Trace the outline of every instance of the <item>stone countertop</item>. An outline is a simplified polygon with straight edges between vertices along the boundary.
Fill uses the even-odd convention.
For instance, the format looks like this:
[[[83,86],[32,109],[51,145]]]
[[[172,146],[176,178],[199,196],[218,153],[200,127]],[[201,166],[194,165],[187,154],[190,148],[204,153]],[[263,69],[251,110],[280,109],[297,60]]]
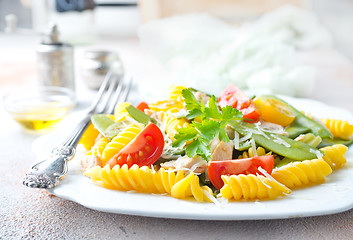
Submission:
[[[351,239],[353,235],[353,210],[333,215],[293,219],[246,221],[208,221],[165,219],[106,213],[88,209],[76,203],[56,197],[43,190],[26,188],[22,184],[22,179],[25,173],[33,164],[35,157],[31,150],[32,143],[38,136],[23,131],[1,107],[0,112],[1,119],[0,130],[1,134],[0,171],[0,239],[149,239],[293,239]],[[334,106],[343,107],[353,112],[353,64],[338,52],[330,49],[298,54],[299,61],[316,66],[318,70],[317,91],[313,98]],[[35,77],[35,67],[31,49],[27,46],[5,50],[0,58],[0,93],[2,94],[20,85],[33,84]],[[118,42],[111,43],[106,46],[118,51],[129,69],[140,69],[143,63],[138,61],[137,39],[123,39]],[[87,96],[81,99],[80,107],[86,106],[85,100],[90,93],[82,84],[82,89],[77,93]],[[21,52],[24,57],[20,59],[5,54]],[[141,72],[136,72],[137,78],[143,77]],[[28,44],[35,44],[34,40]]]

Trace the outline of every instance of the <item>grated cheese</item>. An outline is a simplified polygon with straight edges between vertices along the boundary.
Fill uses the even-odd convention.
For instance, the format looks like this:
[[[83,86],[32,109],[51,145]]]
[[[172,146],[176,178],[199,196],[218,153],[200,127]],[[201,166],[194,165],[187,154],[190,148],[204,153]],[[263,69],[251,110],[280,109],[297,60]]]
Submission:
[[[266,134],[266,133],[261,130],[259,124],[255,124],[257,129],[261,135],[268,139],[270,139]]]
[[[204,194],[214,203],[215,203],[216,206],[221,206],[221,203],[211,194],[207,191],[208,190],[203,189]]]
[[[285,188],[287,188],[285,185],[279,182],[275,179],[264,169],[260,166],[258,167],[258,171],[262,173],[264,175],[266,175],[264,176],[270,180],[270,181],[277,182],[277,183]],[[289,194],[282,192],[286,195],[290,195]]]
[[[155,171],[153,164],[151,164],[151,169],[153,174],[154,174],[156,173],[156,169]]]
[[[284,128],[280,125],[268,122],[262,121],[260,123],[261,125],[261,129],[262,127],[263,131],[274,133],[282,135],[285,133]]]
[[[253,151],[253,153],[254,157],[255,157],[259,156],[257,155],[256,144],[254,138],[251,139],[251,144]]]
[[[323,157],[323,155],[319,150],[309,149],[309,152],[314,153],[317,157],[318,159],[322,159]]]
[[[256,174],[259,178],[259,180],[268,188],[270,189],[273,188],[266,183],[264,181],[260,176],[263,176],[257,173]],[[259,168],[260,168],[260,167],[259,166]]]
[[[279,144],[281,144],[289,148],[290,146],[291,148],[290,144],[285,141],[277,136],[273,134],[269,134],[275,139],[273,141]]]
[[[252,129],[247,129],[248,131],[252,133],[261,135],[268,139],[271,139],[265,134],[267,133],[265,133],[260,129],[258,125],[256,125],[257,129],[258,130]]]
[[[233,140],[234,146],[234,148],[238,150],[239,148],[239,144],[240,140],[239,137],[239,133],[235,131],[234,130],[234,134],[235,136]]]
[[[252,132],[247,133],[246,135],[239,139],[239,142],[243,142],[251,138],[252,136]]]

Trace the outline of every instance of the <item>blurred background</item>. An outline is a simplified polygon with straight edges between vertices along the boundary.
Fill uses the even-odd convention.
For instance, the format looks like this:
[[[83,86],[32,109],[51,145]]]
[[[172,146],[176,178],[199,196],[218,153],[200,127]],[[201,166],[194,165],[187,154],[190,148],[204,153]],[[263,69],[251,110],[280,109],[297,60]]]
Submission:
[[[344,54],[352,59],[353,55],[353,2],[352,0],[268,0],[259,1],[251,0],[247,1],[235,0],[223,0],[219,1],[205,0],[181,0],[177,1],[169,0],[55,0],[0,0],[0,32],[4,32],[7,25],[11,25],[11,18],[8,14],[15,14],[17,21],[17,28],[24,30],[30,30],[41,31],[43,27],[50,21],[56,21],[59,25],[65,37],[69,38],[74,32],[82,37],[77,36],[70,41],[77,42],[86,42],[93,41],[97,36],[112,35],[119,37],[131,35],[135,35],[138,26],[142,23],[155,19],[180,14],[194,12],[207,12],[231,22],[240,22],[258,17],[260,14],[285,4],[292,4],[309,9],[316,13],[320,20],[331,32],[334,38],[334,45]],[[6,15],[8,20],[6,25]]]
[[[60,41],[73,46],[74,67],[65,65],[68,61],[63,62],[61,68],[72,73],[79,105],[87,106],[100,83],[101,76],[97,76],[97,71],[103,72],[101,66],[108,66],[111,59],[101,59],[99,54],[88,51],[104,50],[117,55],[126,70],[133,73],[137,91],[142,90],[142,94],[130,94],[148,99],[158,96],[171,84],[182,84],[217,94],[229,84],[233,83],[252,94],[272,93],[300,97],[313,98],[331,104],[327,96],[345,98],[349,95],[339,94],[344,89],[350,89],[353,74],[351,70],[353,55],[353,0],[347,0],[174,0],[0,0],[0,94],[28,85],[38,84],[38,79],[43,71],[38,53],[38,47],[43,40],[43,33],[48,34],[48,25],[53,22],[57,24]],[[348,102],[343,99],[346,108],[353,109]],[[89,82],[92,77],[97,77],[93,85]],[[342,106],[338,100],[334,105]],[[216,90],[213,82],[218,82]],[[49,66],[50,61],[43,62]]]

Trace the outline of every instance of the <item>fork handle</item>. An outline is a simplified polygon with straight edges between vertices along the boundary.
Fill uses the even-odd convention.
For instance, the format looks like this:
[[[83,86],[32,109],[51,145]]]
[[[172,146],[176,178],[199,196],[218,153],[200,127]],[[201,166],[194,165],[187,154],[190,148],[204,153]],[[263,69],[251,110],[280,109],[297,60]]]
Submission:
[[[91,118],[91,114],[87,114],[79,123],[75,128],[69,137],[63,142],[62,147],[71,147],[76,148],[77,145],[80,139],[85,131],[88,127],[91,121],[90,118]],[[52,152],[52,153],[57,150],[55,148]],[[63,151],[65,151],[64,149]]]
[[[57,182],[61,180],[66,174],[68,170],[67,164],[68,158],[64,155],[52,155],[49,159],[38,163],[31,168],[31,171],[26,174],[23,180],[23,184],[29,187],[34,188],[51,188],[55,186]]]
[[[62,145],[57,147],[52,150],[50,158],[38,163],[32,167],[30,171],[26,174],[23,180],[23,184],[29,187],[36,188],[51,188],[55,186],[66,174],[68,170],[67,162],[75,153],[75,149],[82,135],[89,125],[90,123],[90,113],[80,121],[72,133]]]

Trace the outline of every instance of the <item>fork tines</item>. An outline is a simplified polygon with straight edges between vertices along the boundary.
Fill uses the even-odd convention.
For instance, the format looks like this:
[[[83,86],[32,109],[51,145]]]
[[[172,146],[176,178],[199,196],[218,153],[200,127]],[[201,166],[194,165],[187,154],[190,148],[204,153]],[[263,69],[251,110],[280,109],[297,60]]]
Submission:
[[[116,104],[120,101],[126,101],[128,95],[131,87],[132,78],[128,76],[123,76],[109,72],[105,78],[97,94],[96,98],[92,104],[91,109],[89,113],[92,114],[99,113],[112,114],[114,110]]]

